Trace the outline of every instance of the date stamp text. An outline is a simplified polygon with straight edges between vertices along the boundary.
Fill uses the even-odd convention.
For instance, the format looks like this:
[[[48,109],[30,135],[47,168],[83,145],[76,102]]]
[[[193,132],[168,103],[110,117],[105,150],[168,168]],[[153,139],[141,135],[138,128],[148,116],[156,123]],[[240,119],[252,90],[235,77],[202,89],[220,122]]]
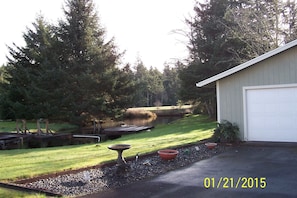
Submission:
[[[205,177],[203,181],[203,186],[208,189],[211,188],[221,188],[225,189],[230,188],[239,188],[246,189],[259,188],[263,189],[266,188],[267,184],[266,177],[240,177],[236,178],[230,177],[222,177],[218,178],[210,177]]]

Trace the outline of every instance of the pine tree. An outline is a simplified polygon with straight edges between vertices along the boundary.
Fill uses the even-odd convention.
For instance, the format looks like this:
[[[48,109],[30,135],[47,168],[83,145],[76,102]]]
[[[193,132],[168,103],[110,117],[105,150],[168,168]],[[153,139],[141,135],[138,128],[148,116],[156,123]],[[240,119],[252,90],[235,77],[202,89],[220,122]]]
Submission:
[[[296,38],[295,15],[296,8],[294,3],[289,1],[285,4],[279,0],[225,0],[219,1],[211,0],[204,4],[196,4],[195,9],[195,17],[186,21],[190,28],[188,36],[189,40],[188,48],[190,53],[189,61],[179,73],[182,83],[180,95],[183,100],[199,101],[203,106],[202,111],[207,111],[212,118],[215,114],[215,85],[204,88],[196,89],[195,83],[226,70],[265,53],[292,39]]]
[[[38,18],[32,29],[28,29],[28,32],[24,34],[24,39],[26,43],[25,47],[14,46],[9,48],[11,56],[7,68],[8,76],[7,81],[10,82],[2,86],[8,91],[5,95],[6,109],[11,109],[12,118],[24,118],[29,119],[42,117],[60,119],[70,121],[79,124],[83,121],[91,116],[102,118],[104,116],[113,116],[117,113],[128,106],[133,85],[130,81],[130,74],[127,70],[120,70],[117,66],[120,59],[120,55],[112,40],[105,42],[105,30],[99,26],[99,20],[92,0],[68,0],[66,4],[65,13],[66,19],[55,26],[47,24],[42,17]]]
[[[133,100],[134,107],[135,106],[139,107],[144,106],[149,106],[150,103],[149,98],[149,92],[148,88],[149,84],[148,77],[149,74],[147,69],[141,59],[139,57],[138,59],[134,68],[135,68],[134,80],[136,88],[135,94]]]
[[[235,6],[228,8],[224,17],[225,20],[226,32],[229,38],[237,39],[242,47],[241,49],[233,52],[234,56],[238,58],[240,62],[244,62],[249,60],[266,52],[278,47],[281,42],[281,26],[280,13],[282,9],[282,3],[277,0],[270,1],[264,0],[252,0],[244,1],[242,0]]]
[[[67,109],[69,109],[69,116],[73,119],[78,121],[82,119],[82,115],[87,116],[91,115],[96,116],[103,116],[110,113],[116,100],[115,95],[113,92],[116,85],[117,75],[119,74],[117,66],[120,56],[112,40],[105,42],[105,30],[100,25],[98,16],[95,10],[95,6],[92,0],[67,0],[66,9],[64,9],[66,21],[60,21],[60,40],[62,40],[63,46],[63,67],[67,74],[67,82],[65,85],[69,101]]]
[[[232,54],[232,50],[237,50],[236,40],[229,39],[226,34],[226,30],[224,18],[225,12],[230,5],[230,0],[225,0],[221,1],[211,1],[205,4],[197,3],[194,9],[196,15],[191,19],[186,20],[186,22],[190,28],[188,49],[190,53],[189,62],[179,73],[179,76],[181,80],[181,89],[179,94],[182,100],[187,101],[199,101],[202,107],[202,111],[207,112],[211,117],[215,117],[215,89],[214,87],[206,89],[198,89],[195,87],[195,83],[206,78],[232,67],[238,63]]]
[[[39,16],[33,25],[33,29],[28,29],[28,32],[23,35],[26,45],[23,47],[18,47],[15,45],[9,48],[11,57],[7,66],[7,71],[8,75],[7,79],[8,83],[4,85],[7,92],[6,96],[7,105],[6,109],[11,109],[9,115],[14,115],[14,118],[24,118],[29,119],[41,117],[50,117],[55,114],[60,103],[55,103],[58,105],[49,105],[50,103],[49,99],[53,99],[49,96],[59,97],[57,86],[62,78],[58,79],[59,73],[55,70],[58,66],[57,60],[58,56],[55,44],[55,38],[53,28],[45,22],[42,16]]]
[[[162,104],[162,94],[164,90],[162,75],[162,74],[158,69],[151,67],[150,68],[148,72],[149,76],[148,74],[148,97],[149,101],[148,106],[161,106]]]
[[[176,105],[178,101],[178,95],[177,90],[181,89],[180,88],[180,80],[178,76],[178,67],[170,67],[169,65],[165,65],[164,69],[163,70],[163,80],[164,92],[162,98],[162,103],[165,105]]]

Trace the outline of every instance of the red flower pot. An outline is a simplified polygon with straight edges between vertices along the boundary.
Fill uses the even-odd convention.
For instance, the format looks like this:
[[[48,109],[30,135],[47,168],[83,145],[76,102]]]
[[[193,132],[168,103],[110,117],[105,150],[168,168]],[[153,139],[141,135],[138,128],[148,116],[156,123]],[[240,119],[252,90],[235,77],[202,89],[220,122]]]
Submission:
[[[217,143],[205,143],[206,146],[210,149],[212,149],[216,147],[217,145]]]
[[[165,149],[163,150],[159,150],[158,153],[161,158],[165,160],[170,160],[175,158],[179,152],[177,150],[169,149]]]

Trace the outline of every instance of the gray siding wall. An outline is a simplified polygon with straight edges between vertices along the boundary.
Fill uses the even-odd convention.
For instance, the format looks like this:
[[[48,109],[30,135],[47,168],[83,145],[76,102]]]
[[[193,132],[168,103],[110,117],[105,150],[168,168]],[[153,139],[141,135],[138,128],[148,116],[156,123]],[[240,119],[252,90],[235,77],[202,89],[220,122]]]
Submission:
[[[220,112],[220,116],[218,121],[227,120],[235,123],[239,126],[240,130],[240,137],[243,141],[244,133],[244,115],[243,92],[243,87],[250,86],[275,85],[297,83],[297,47],[295,47],[290,49],[256,64],[239,72],[220,80],[217,83],[219,91],[218,111]]]

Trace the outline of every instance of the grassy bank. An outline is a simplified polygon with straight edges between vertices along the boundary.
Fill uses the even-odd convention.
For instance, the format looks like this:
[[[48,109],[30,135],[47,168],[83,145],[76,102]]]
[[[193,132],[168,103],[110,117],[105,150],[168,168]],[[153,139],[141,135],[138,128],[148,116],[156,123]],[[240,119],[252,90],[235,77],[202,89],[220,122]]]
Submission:
[[[139,112],[143,111],[146,112],[150,112],[159,116],[167,116],[182,115],[188,113],[190,113],[192,110],[192,105],[184,105],[180,106],[169,106],[151,107],[141,107],[131,108],[127,109],[127,112]]]
[[[91,166],[110,161],[114,161],[117,156],[116,152],[107,149],[107,145],[122,143],[131,144],[131,149],[124,152],[124,157],[135,156],[137,153],[142,154],[158,151],[159,149],[178,146],[196,142],[203,139],[210,138],[217,123],[208,121],[206,117],[200,116],[190,116],[167,125],[158,125],[156,128],[149,132],[144,132],[136,134],[127,135],[115,140],[111,140],[103,142],[98,145],[91,144],[85,145],[76,145],[60,147],[30,149],[8,150],[0,151],[1,164],[0,171],[0,180],[4,181],[11,180],[15,180],[23,178],[28,178],[43,174],[59,172],[64,170],[68,170]]]
[[[182,110],[191,109],[192,107],[192,105],[182,105],[180,106],[167,106],[151,107],[137,107],[131,108],[129,109],[142,110],[154,111],[161,110],[165,110],[163,111],[177,109]]]
[[[69,131],[77,129],[77,126],[69,124],[70,123],[49,123],[49,128],[52,132],[65,131]],[[0,121],[0,132],[16,132],[16,122],[14,121]],[[27,121],[26,125],[30,132],[36,132],[37,130],[37,126],[36,121]],[[40,125],[41,129],[45,131],[45,123],[41,123]],[[19,121],[18,125],[21,130],[22,128],[22,123],[20,122]]]
[[[46,198],[46,196],[41,194],[33,193],[27,193],[13,190],[9,190],[4,188],[0,188],[0,197],[7,198]]]

